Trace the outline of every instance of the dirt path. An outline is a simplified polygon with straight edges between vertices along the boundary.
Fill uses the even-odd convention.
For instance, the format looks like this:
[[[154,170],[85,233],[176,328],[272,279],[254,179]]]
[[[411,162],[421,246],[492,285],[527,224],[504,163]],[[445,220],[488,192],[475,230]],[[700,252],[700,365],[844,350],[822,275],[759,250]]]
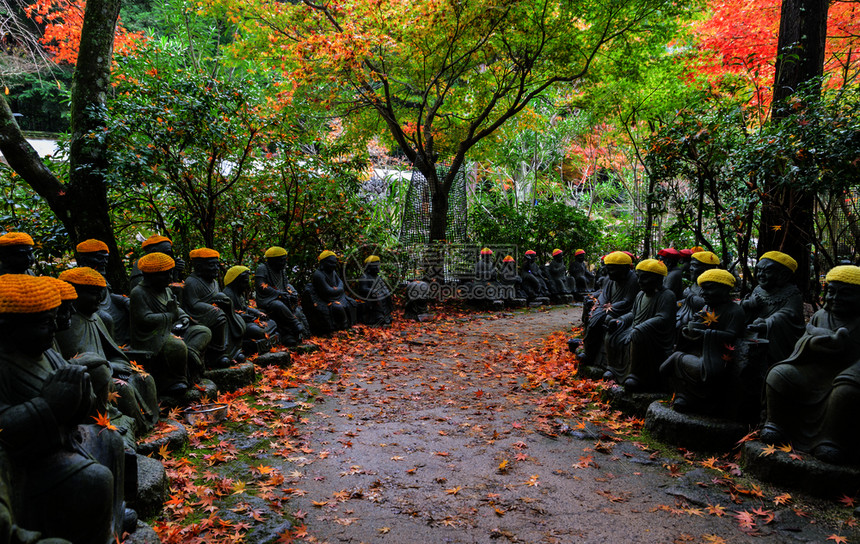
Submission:
[[[429,322],[399,333],[396,338],[342,364],[339,375],[321,387],[324,391],[300,428],[306,454],[291,461],[264,454],[257,456],[281,471],[292,494],[288,506],[307,526],[311,539],[325,542],[434,543],[512,542],[549,543],[823,542],[837,530],[823,521],[813,525],[788,507],[776,508],[770,496],[738,497],[739,504],[714,479],[718,474],[692,465],[669,471],[662,453],[646,452],[627,440],[616,443],[599,433],[577,432],[551,436],[544,433],[536,402],[549,393],[522,388],[523,377],[513,370],[510,351],[523,352],[554,331],[569,330],[582,309],[571,305],[550,310]],[[758,507],[774,515],[775,520],[744,533],[735,514]]]

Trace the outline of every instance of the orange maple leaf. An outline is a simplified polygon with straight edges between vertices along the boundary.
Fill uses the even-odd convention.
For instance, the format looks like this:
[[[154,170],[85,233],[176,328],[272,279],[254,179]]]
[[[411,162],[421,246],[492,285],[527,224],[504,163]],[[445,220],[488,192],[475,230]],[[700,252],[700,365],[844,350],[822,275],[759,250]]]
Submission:
[[[710,327],[710,325],[717,322],[719,317],[714,310],[710,311],[707,311],[702,314],[702,323],[706,326]]]
[[[95,420],[96,424],[103,427],[107,429],[116,431],[118,429],[111,422],[109,416],[105,413],[97,412],[97,416],[90,416]]]
[[[827,540],[832,540],[836,542],[838,544],[845,544],[849,543],[847,538],[840,535],[833,534],[829,536],[828,536]]]

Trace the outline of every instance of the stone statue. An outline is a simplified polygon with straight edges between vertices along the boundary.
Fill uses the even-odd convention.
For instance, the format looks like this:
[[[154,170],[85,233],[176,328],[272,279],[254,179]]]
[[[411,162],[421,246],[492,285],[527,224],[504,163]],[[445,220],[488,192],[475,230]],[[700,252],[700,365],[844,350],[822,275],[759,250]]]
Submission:
[[[174,254],[172,241],[167,237],[159,235],[152,235],[142,242],[141,246],[145,254],[156,253],[162,253],[174,260],[175,265],[172,272],[170,283],[178,282],[182,281],[182,275],[185,269],[185,262],[180,258]],[[136,287],[143,277],[136,261],[132,266],[130,278],[130,290]]]
[[[380,276],[380,258],[375,255],[370,255],[364,261],[364,272],[357,282],[357,287],[360,319],[365,325],[376,326],[388,325],[392,323],[391,315],[393,308],[392,295],[385,281]]]
[[[692,258],[693,251],[690,249],[679,249],[680,257],[679,268],[681,269],[682,275],[682,279],[686,282],[691,281],[690,274],[690,270]]]
[[[676,300],[680,300],[683,295],[683,270],[677,266],[681,258],[681,254],[676,248],[665,248],[658,251],[658,257],[667,267],[668,273],[664,281],[664,286],[675,294]]]
[[[534,250],[527,250],[524,255],[524,262],[521,271],[521,275],[523,283],[523,289],[529,301],[533,301],[539,298],[546,298],[548,302],[549,291],[540,269],[539,265],[536,261],[537,255]]]
[[[701,287],[705,306],[683,330],[677,349],[660,367],[660,372],[670,383],[675,394],[673,408],[679,412],[717,413],[724,408],[723,403],[734,358],[733,352],[744,329],[745,319],[743,310],[730,299],[735,279],[731,273],[720,269],[710,269],[701,274],[697,281]]]
[[[352,327],[356,322],[356,301],[345,294],[345,286],[337,272],[338,261],[335,253],[326,249],[318,257],[318,267],[311,276],[311,282],[306,285],[303,294],[303,306],[312,328],[316,333],[323,334],[338,330],[344,330]]]
[[[503,259],[501,263],[497,274],[498,282],[502,288],[505,302],[509,304],[518,299],[517,304],[521,304],[527,297],[523,289],[523,280],[517,273],[516,261],[512,255],[506,255]]]
[[[10,232],[0,236],[0,275],[7,274],[33,274],[31,269],[35,262],[33,255],[34,242],[31,236],[25,233],[19,232]]]
[[[473,270],[473,281],[467,284],[469,301],[484,307],[489,307],[494,303],[501,304],[501,299],[500,294],[501,290],[493,257],[493,252],[489,247],[484,247],[480,252]]]
[[[186,279],[182,293],[182,307],[192,319],[208,328],[211,332],[211,338],[204,356],[206,368],[225,368],[230,366],[234,360],[238,363],[244,362],[245,358],[241,351],[245,327],[245,321],[234,312],[231,300],[220,291],[217,280],[220,274],[219,262],[220,254],[216,251],[209,248],[199,248],[189,252],[193,271]]]
[[[72,544],[67,539],[51,538],[42,539],[40,533],[25,529],[18,525],[15,518],[11,484],[13,477],[11,473],[12,467],[8,455],[0,447],[0,543],[7,544]]]
[[[676,301],[673,293],[663,285],[667,272],[665,263],[652,259],[646,259],[637,264],[636,269],[640,291],[636,296],[631,312],[607,321],[606,349],[608,370],[604,377],[624,386],[628,392],[661,390],[659,375],[659,367],[671,353],[674,342]]]
[[[166,254],[154,252],[141,257],[137,264],[143,276],[140,282],[131,292],[130,298],[131,334],[131,349],[148,352],[150,356],[150,370],[155,378],[160,394],[181,398],[187,390],[189,385],[198,381],[204,370],[203,354],[211,338],[211,333],[206,326],[191,324],[189,316],[182,310],[174,294],[169,288],[174,276],[175,261]]]
[[[747,331],[768,340],[768,360],[762,371],[785,359],[792,353],[794,345],[804,330],[803,303],[801,294],[796,285],[790,283],[797,268],[797,262],[787,254],[772,250],[762,255],[756,266],[756,278],[759,284],[741,304],[746,316]]]
[[[118,395],[114,403],[120,412],[134,421],[133,434],[138,437],[150,431],[159,420],[159,410],[155,380],[139,366],[131,364],[125,353],[118,347],[102,320],[98,311],[106,288],[106,281],[100,273],[90,267],[78,267],[61,272],[60,279],[72,285],[78,297],[73,301],[73,312],[70,317],[70,326],[65,330],[59,327],[56,336],[58,346],[63,357],[72,362],[82,354],[91,354],[108,363],[112,378],[112,390]]]
[[[554,249],[552,253],[552,260],[549,264],[546,270],[549,277],[548,285],[550,292],[553,296],[565,298],[572,294],[573,290],[571,287],[567,273],[567,268],[564,263],[563,258],[563,251],[560,249]]]
[[[715,268],[720,264],[720,260],[714,253],[707,251],[695,252],[691,257],[690,273],[691,285],[685,289],[680,304],[676,317],[676,329],[679,334],[704,306],[705,302],[702,296],[702,289],[698,282],[698,277],[704,272]]]
[[[128,297],[112,293],[108,284],[103,295],[103,299],[100,303],[98,311],[102,321],[113,339],[120,345],[127,345],[130,340],[129,321],[129,301]],[[77,244],[75,255],[77,266],[92,268],[105,278],[109,256],[109,248],[104,242],[92,239]]]
[[[574,258],[570,264],[568,272],[569,276],[573,278],[575,287],[574,292],[577,296],[577,300],[582,300],[585,294],[592,290],[595,276],[588,268],[586,261],[586,252],[582,249],[575,250]]]
[[[856,430],[856,417],[860,410],[860,268],[848,264],[832,268],[826,277],[828,288],[824,307],[812,316],[805,332],[796,344],[793,352],[787,359],[771,368],[766,377],[767,416],[761,435],[762,441],[773,444],[791,443],[796,449],[810,452],[822,461],[835,464],[860,463],[860,435]]]
[[[53,341],[56,313],[61,301],[59,292],[52,282],[26,275],[8,274],[0,277],[0,429],[0,443],[11,457],[13,498],[18,505],[19,523],[48,537],[62,538],[78,544],[104,544],[114,541],[137,518],[124,508],[124,459],[122,438],[108,428],[94,428],[88,415],[95,398],[85,367],[70,364],[49,348]]]
[[[245,327],[243,350],[250,355],[255,352],[262,353],[269,350],[272,345],[279,342],[276,323],[268,318],[265,313],[249,305],[247,297],[250,291],[250,269],[243,266],[234,266],[229,269],[224,277],[224,287],[221,292],[230,299],[234,312],[244,321]]]
[[[589,366],[605,367],[604,355],[604,337],[608,320],[616,319],[631,311],[636,296],[639,291],[638,279],[635,273],[631,268],[632,258],[626,252],[616,251],[605,256],[604,260],[607,269],[608,279],[602,290],[598,293],[595,301],[591,307],[582,341],[584,352],[580,359],[582,365]]]
[[[258,266],[254,280],[258,308],[274,319],[277,324],[281,340],[284,345],[293,346],[301,343],[302,339],[309,335],[307,320],[302,310],[298,306],[298,292],[288,281],[284,272],[287,260],[287,251],[279,246],[274,246],[267,249],[265,253],[266,261]]]

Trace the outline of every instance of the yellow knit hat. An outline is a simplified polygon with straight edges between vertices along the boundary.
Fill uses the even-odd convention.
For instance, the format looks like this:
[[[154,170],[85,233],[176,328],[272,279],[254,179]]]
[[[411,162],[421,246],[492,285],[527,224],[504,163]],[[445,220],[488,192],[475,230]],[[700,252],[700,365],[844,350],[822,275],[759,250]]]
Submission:
[[[825,278],[827,282],[833,282],[833,281],[857,285],[860,285],[860,267],[849,265],[841,265],[833,268],[828,272]]]
[[[503,259],[503,262],[513,262],[515,261],[514,257],[510,255],[506,255]]]
[[[106,287],[106,280],[99,272],[89,267],[76,267],[62,272],[59,276],[59,279],[74,285],[80,285],[100,287]]]
[[[604,263],[608,265],[610,264],[617,265],[628,265],[632,264],[632,258],[627,253],[620,251],[615,251],[610,253],[604,257]]]
[[[203,247],[192,250],[189,254],[190,259],[201,259],[220,258],[220,253],[212,249]]]
[[[481,249],[480,254],[483,255],[491,255],[494,253],[493,252],[490,248],[486,247],[485,247]]]
[[[158,235],[152,235],[142,242],[142,247],[145,248],[151,245],[160,244],[158,243],[169,242],[172,246],[172,241],[168,238],[164,236]]]
[[[277,246],[272,246],[266,250],[264,256],[267,258],[273,258],[277,257],[286,256],[287,252],[284,248]]]
[[[553,249],[552,254],[553,257],[564,253],[563,252],[561,249],[555,248],[557,249]]]
[[[231,283],[243,273],[251,271],[248,267],[238,265],[230,268],[226,273],[224,277],[224,286],[228,285]]]
[[[22,274],[7,274],[0,277],[0,314],[17,313],[26,314],[37,313],[50,310],[61,305],[61,298],[59,290],[53,282],[43,277],[38,277]]]
[[[636,270],[640,270],[654,273],[659,274],[663,276],[667,276],[668,272],[667,266],[661,261],[654,259],[646,259],[637,264]]]
[[[60,295],[61,301],[67,301],[76,300],[78,297],[77,292],[73,286],[65,281],[55,278],[47,276],[43,277],[50,282],[58,291]]]
[[[576,256],[581,254],[585,254],[586,253],[584,249],[576,249],[574,255]]]
[[[727,271],[722,269],[711,269],[702,273],[698,278],[697,282],[700,286],[707,282],[715,282],[734,287],[735,283],[735,279],[733,275]]]
[[[785,266],[790,269],[793,274],[797,269],[798,264],[796,260],[790,256],[784,253],[777,251],[770,251],[763,254],[759,259],[769,259],[779,263]]]
[[[374,255],[370,255],[364,260],[364,264],[369,264],[375,262],[379,262],[380,260],[379,256]]]
[[[158,252],[154,252],[143,256],[139,259],[137,264],[139,269],[143,272],[148,273],[154,273],[161,272],[173,269],[175,265],[175,260],[163,253]]]
[[[11,232],[0,236],[0,247],[23,245],[28,245],[33,246],[34,242],[31,236],[25,233],[19,232]]]
[[[328,250],[324,250],[324,251],[320,253],[318,257],[318,261],[321,261],[329,257],[334,256],[336,257],[336,254],[332,251]]]
[[[705,264],[714,265],[720,265],[720,260],[718,256],[712,252],[708,251],[701,251],[692,254],[692,258],[697,260]]]
[[[99,240],[93,239],[88,239],[76,245],[76,251],[79,253],[93,253],[102,251],[109,252],[107,244]]]

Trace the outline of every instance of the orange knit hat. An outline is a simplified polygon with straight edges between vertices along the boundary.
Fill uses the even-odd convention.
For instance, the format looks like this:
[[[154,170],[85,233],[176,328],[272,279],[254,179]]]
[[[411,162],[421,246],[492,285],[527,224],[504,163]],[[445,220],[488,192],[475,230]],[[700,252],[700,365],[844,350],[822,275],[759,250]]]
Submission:
[[[7,274],[0,277],[0,314],[29,314],[47,311],[60,306],[61,298],[59,290],[54,283],[44,277],[38,277],[22,274]]]
[[[142,242],[142,247],[145,248],[151,245],[158,244],[164,242],[169,242],[172,246],[172,241],[168,238],[164,236],[158,235],[152,235]]]
[[[61,301],[67,301],[74,300],[78,298],[77,292],[73,286],[65,281],[55,278],[47,276],[43,277],[50,282],[58,291],[60,295]]]
[[[101,287],[106,287],[106,280],[99,272],[89,267],[76,267],[62,272],[59,276],[59,279],[74,285],[79,285]]]
[[[76,251],[79,253],[91,253],[98,252],[102,251],[109,252],[107,244],[99,240],[93,239],[89,239],[79,243],[76,247]]]
[[[189,254],[191,259],[201,259],[220,258],[220,253],[212,249],[203,247],[192,250]]]
[[[11,232],[0,236],[0,247],[22,245],[28,245],[33,246],[34,242],[31,236],[25,233],[19,232]]]
[[[145,273],[154,273],[161,272],[173,269],[175,265],[175,260],[163,253],[158,252],[155,252],[142,256],[138,261],[137,265],[140,270]]]

